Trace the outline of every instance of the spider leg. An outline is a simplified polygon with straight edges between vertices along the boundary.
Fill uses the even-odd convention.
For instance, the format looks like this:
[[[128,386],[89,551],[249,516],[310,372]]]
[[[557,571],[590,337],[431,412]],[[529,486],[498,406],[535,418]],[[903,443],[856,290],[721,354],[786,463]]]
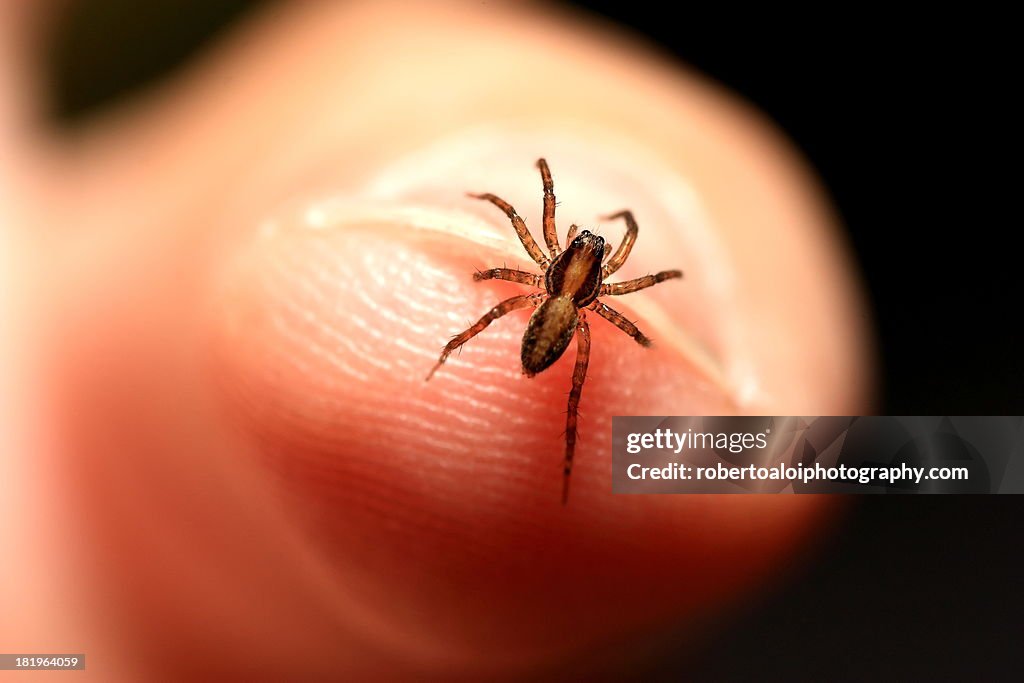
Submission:
[[[600,292],[600,296],[609,295],[623,295],[653,286],[668,279],[682,278],[683,274],[680,270],[672,270],[670,271],[663,271],[653,275],[649,275],[634,279],[618,283],[610,284],[602,284]]]
[[[567,248],[571,244],[577,233],[579,228],[577,224],[571,224],[568,233],[566,242]]]
[[[647,337],[631,322],[620,313],[599,300],[596,300],[586,308],[593,310],[627,334],[642,346],[647,347],[651,346],[651,340]]]
[[[627,225],[627,231],[622,241],[612,256],[604,266],[602,274],[602,279],[606,278],[615,272],[621,267],[628,257],[637,237],[638,230],[638,226],[631,212],[626,210],[613,214],[601,217],[604,220],[611,220],[619,218],[623,218]]]
[[[540,275],[516,269],[504,268],[494,268],[473,273],[475,281],[495,279],[515,282],[536,287],[541,289],[543,277]]]
[[[568,499],[570,480],[577,437],[578,407],[588,367],[590,351],[590,330],[585,318],[584,311],[580,311],[577,327],[577,353],[572,382],[572,387],[569,397],[566,424],[566,444],[562,499],[563,505],[567,503]]]
[[[431,370],[426,378],[427,382],[447,359],[450,354],[479,333],[495,320],[514,310],[538,305],[543,299],[544,295],[540,293],[520,295],[503,301],[494,307],[477,322],[466,330],[452,338],[445,347],[437,363]]]
[[[546,270],[551,260],[545,255],[530,233],[525,223],[513,207],[502,199],[490,193],[479,194],[467,193],[471,197],[488,201],[495,205],[508,216],[521,242],[531,258]]]
[[[543,230],[545,241],[552,258],[558,255],[561,250],[558,242],[555,218],[556,199],[554,194],[552,177],[546,160],[542,158],[536,162],[541,174],[544,192],[543,209]]]

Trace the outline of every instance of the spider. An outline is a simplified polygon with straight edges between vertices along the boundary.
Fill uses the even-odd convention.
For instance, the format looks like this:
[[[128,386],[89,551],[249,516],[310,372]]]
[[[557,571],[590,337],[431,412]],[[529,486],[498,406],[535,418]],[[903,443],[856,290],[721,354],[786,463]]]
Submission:
[[[556,201],[548,163],[542,158],[537,161],[543,184],[543,235],[550,257],[537,244],[523,220],[511,205],[495,195],[467,193],[471,197],[491,202],[506,214],[528,254],[545,271],[543,275],[502,267],[475,272],[474,280],[505,280],[535,287],[543,291],[515,296],[499,303],[473,325],[450,340],[427,377],[428,381],[451,354],[497,319],[514,310],[535,307],[524,334],[521,349],[522,368],[527,377],[532,377],[546,369],[561,357],[575,334],[577,341],[577,353],[567,411],[562,502],[567,503],[577,435],[578,407],[589,362],[591,339],[585,311],[593,311],[610,322],[646,348],[652,341],[623,315],[598,299],[599,296],[618,296],[644,289],[669,279],[682,277],[682,271],[670,270],[618,283],[604,282],[626,262],[637,236],[638,226],[631,212],[626,210],[605,216],[601,220],[624,219],[627,233],[613,255],[604,238],[571,224],[564,251],[560,248],[555,222]]]

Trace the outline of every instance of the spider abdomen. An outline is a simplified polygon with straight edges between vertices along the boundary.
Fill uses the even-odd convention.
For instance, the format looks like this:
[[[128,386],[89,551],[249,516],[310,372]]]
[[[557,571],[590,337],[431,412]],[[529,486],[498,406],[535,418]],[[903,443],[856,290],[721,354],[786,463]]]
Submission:
[[[531,377],[549,367],[563,354],[574,335],[578,320],[578,314],[576,306],[572,299],[566,296],[550,297],[538,307],[530,319],[523,338],[521,357],[524,373]]]

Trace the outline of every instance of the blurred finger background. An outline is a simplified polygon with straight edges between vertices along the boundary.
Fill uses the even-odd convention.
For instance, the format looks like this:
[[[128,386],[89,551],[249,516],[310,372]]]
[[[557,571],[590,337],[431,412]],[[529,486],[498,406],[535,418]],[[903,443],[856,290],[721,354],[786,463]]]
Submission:
[[[1005,219],[971,193],[964,176],[989,168],[972,150],[979,144],[961,114],[965,106],[992,107],[993,94],[976,75],[977,64],[951,49],[941,30],[920,31],[912,17],[852,18],[841,28],[823,24],[810,30],[804,16],[697,16],[681,25],[656,12],[596,2],[571,5],[632,27],[658,46],[749,99],[785,130],[819,172],[839,210],[866,281],[879,340],[883,392],[876,411],[895,414],[1000,414],[1021,412],[1024,371],[1012,311],[1020,291],[1000,242]],[[842,666],[849,678],[862,678],[884,665],[894,676],[957,671],[996,678],[1014,661],[1007,635],[1021,613],[996,586],[1013,584],[1018,558],[1009,543],[1020,505],[1011,499],[936,499],[865,499],[809,569],[728,621],[720,638],[677,661],[660,653],[650,664],[652,673],[720,679],[747,675],[782,676],[795,671],[833,678],[837,652],[850,655]],[[47,117],[62,135],[73,137],[110,106],[165,78],[211,45],[219,33],[264,3],[227,2],[197,3],[184,12],[179,3],[134,4],[110,1],[60,5],[44,54]],[[800,659],[780,659],[775,653],[794,641],[800,643]],[[973,624],[969,632],[947,627],[956,622]],[[872,634],[851,644],[851,633]]]

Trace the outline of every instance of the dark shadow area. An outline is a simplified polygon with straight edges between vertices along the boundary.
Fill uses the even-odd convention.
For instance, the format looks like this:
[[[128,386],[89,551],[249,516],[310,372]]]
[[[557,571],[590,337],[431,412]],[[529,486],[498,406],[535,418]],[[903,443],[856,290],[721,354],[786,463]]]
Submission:
[[[63,125],[80,124],[108,104],[172,73],[218,37],[225,28],[266,2],[259,0],[218,0],[183,2],[156,0],[140,3],[127,0],[100,0],[87,2],[68,2],[55,27],[46,61],[51,88],[50,116]]]
[[[923,496],[870,496],[860,499],[845,529],[828,543],[825,550],[796,581],[788,581],[780,591],[751,608],[695,659],[664,667],[656,676],[664,680],[811,680],[816,681],[1015,680],[1024,662],[1019,644],[1024,608],[1024,593],[1021,589],[1021,553],[1017,541],[1021,504],[1018,496]]]

